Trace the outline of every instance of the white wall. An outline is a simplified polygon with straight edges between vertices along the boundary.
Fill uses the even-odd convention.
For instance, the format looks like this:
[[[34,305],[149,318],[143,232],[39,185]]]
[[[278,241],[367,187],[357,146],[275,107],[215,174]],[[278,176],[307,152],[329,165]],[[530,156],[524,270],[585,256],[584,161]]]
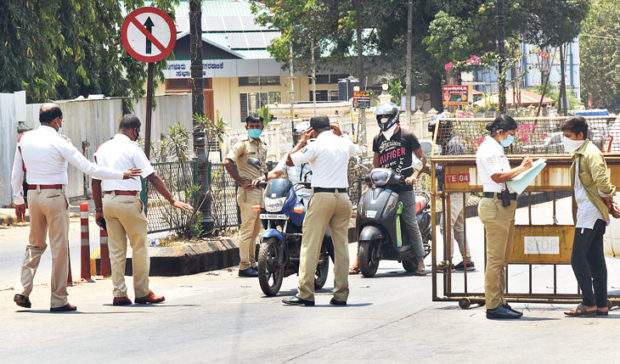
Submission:
[[[63,112],[63,134],[69,137],[76,148],[82,152],[82,142],[86,141],[90,144],[85,154],[92,162],[94,152],[98,146],[113,137],[117,130],[122,114],[122,98],[106,98],[94,100],[73,100],[57,101]],[[0,138],[2,147],[0,157],[0,205],[7,205],[11,203],[10,188],[10,177],[17,137],[17,121],[25,120],[27,125],[34,127],[39,127],[38,115],[41,104],[26,104],[25,92],[13,94],[0,94]],[[153,144],[161,140],[161,135],[167,135],[169,126],[174,125],[178,122],[192,132],[191,95],[187,94],[163,95],[153,97],[157,106],[152,113],[151,139]],[[84,194],[84,176],[82,172],[73,167],[69,167],[67,192],[69,197],[80,196]],[[144,99],[134,105],[134,112],[142,121],[141,137],[145,137],[145,125],[146,103]],[[91,183],[87,180],[86,184],[89,190]],[[191,141],[189,147],[192,148]]]
[[[16,146],[18,121],[25,120],[26,100],[26,95],[25,91],[11,93],[0,93],[0,194],[0,206],[9,205],[12,199],[10,184],[11,173]]]

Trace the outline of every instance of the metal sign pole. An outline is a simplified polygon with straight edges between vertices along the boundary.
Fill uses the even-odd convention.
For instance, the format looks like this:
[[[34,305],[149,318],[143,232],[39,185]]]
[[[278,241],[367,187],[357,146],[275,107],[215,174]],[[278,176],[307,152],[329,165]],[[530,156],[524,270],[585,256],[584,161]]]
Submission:
[[[145,129],[145,153],[147,158],[150,159],[151,139],[151,121],[152,109],[153,87],[153,69],[154,67],[152,62],[148,63],[147,76],[147,87],[146,106]]]

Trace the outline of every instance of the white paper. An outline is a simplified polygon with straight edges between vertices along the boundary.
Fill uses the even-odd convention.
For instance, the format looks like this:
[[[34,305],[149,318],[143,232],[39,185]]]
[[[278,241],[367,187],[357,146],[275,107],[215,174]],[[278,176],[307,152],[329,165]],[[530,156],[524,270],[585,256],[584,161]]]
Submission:
[[[529,185],[536,177],[542,170],[546,165],[546,159],[542,158],[532,163],[532,167],[514,177],[511,181],[507,181],[507,185],[511,191],[521,194]]]

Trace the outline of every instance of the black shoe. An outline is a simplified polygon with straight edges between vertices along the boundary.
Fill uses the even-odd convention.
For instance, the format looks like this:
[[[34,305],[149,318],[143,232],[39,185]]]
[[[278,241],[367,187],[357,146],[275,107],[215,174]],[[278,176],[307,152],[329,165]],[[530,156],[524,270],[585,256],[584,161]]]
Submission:
[[[287,298],[286,298],[282,300],[283,303],[289,305],[297,305],[312,306],[316,305],[314,301],[305,300],[295,296]]]
[[[460,262],[460,263],[454,266],[454,269],[458,271],[462,271],[465,270],[464,262]],[[468,271],[473,271],[476,269],[474,264],[473,262],[469,262],[468,264],[467,262],[466,269]]]
[[[347,304],[347,302],[345,301],[341,301],[337,300],[334,298],[333,297],[330,301],[331,306],[332,305],[341,306],[346,306]]]
[[[258,276],[258,272],[256,269],[252,268],[246,268],[248,269],[240,270],[239,269],[239,274],[238,272],[239,277],[256,277]]]
[[[514,309],[507,303],[506,304],[502,305],[506,308],[511,311],[516,313],[520,315],[524,314],[523,313]]]
[[[27,308],[31,308],[31,303],[29,299],[29,297],[19,294],[15,294],[14,298],[14,302],[19,306]]]
[[[505,307],[504,305],[501,305],[494,309],[487,309],[486,313],[486,317],[489,319],[517,319],[519,318],[523,315]]]
[[[77,307],[68,303],[66,305],[59,307],[54,307],[50,308],[50,312],[59,312],[76,311],[77,309]]]

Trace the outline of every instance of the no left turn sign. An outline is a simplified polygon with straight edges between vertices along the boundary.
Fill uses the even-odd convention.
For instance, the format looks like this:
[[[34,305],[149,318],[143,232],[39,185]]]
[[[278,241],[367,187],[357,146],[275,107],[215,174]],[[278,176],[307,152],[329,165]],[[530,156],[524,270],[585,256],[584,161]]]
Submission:
[[[143,7],[135,10],[128,14],[123,23],[121,31],[122,42],[125,48],[130,55],[140,61],[145,62],[157,62],[167,57],[173,49],[176,41],[176,31],[174,23],[168,14],[158,8],[150,7]]]

